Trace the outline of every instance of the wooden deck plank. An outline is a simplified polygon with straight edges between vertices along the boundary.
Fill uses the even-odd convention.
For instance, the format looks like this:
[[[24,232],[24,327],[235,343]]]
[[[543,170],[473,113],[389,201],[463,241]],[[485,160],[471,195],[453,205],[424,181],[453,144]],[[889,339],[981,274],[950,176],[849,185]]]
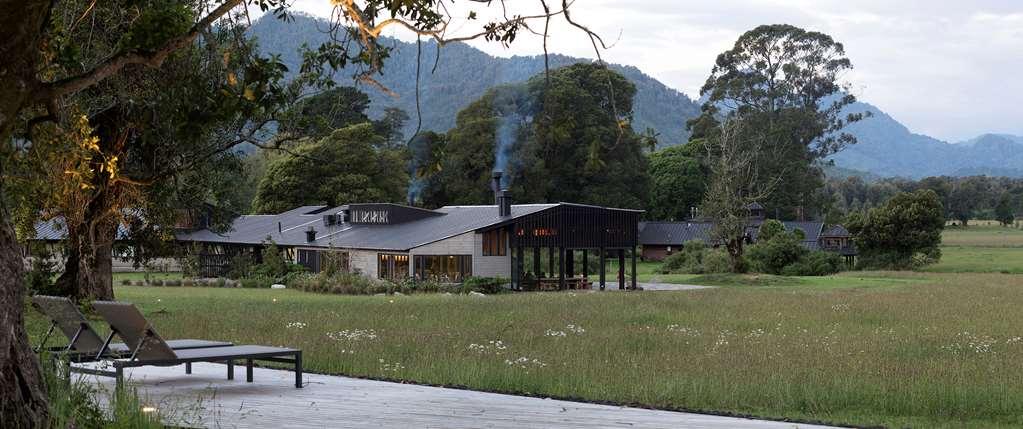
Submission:
[[[193,375],[185,375],[183,366],[131,368],[125,374],[138,389],[146,405],[157,407],[166,418],[166,423],[193,427],[280,428],[319,427],[355,428],[380,427],[451,428],[703,428],[708,429],[729,428],[771,429],[782,428],[823,428],[818,426],[602,405],[536,398],[312,374],[305,375],[306,386],[302,389],[293,388],[294,374],[290,371],[256,368],[253,383],[246,383],[243,376],[228,382],[225,366],[220,364],[193,363]],[[113,378],[80,375],[86,382],[98,384],[101,391],[110,392],[113,388]],[[109,396],[100,394],[101,403]]]

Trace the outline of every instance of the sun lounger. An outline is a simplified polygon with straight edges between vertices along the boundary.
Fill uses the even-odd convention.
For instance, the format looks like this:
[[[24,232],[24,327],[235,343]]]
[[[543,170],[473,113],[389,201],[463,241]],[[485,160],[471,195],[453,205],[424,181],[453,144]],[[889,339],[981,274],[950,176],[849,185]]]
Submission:
[[[131,351],[128,346],[123,343],[110,343],[113,333],[104,340],[89,324],[87,320],[77,307],[69,298],[37,295],[32,298],[33,307],[51,319],[51,326],[36,350],[39,351],[45,349],[54,352],[66,353],[74,361],[78,362],[96,360],[106,357],[120,357],[127,356]],[[230,342],[189,339],[167,341],[168,346],[176,350],[229,346],[234,345]],[[70,340],[66,346],[46,348],[46,343],[56,328],[60,330]]]
[[[112,331],[122,338],[132,351],[127,360],[119,360],[111,361],[115,371],[90,370],[89,373],[116,377],[118,387],[122,384],[124,368],[147,366],[171,366],[186,364],[186,373],[190,373],[191,362],[225,362],[227,366],[227,380],[234,379],[234,364],[236,360],[244,360],[246,365],[246,382],[253,382],[253,362],[258,360],[293,364],[295,373],[295,388],[302,388],[302,352],[296,349],[251,345],[244,345],[198,349],[176,350],[160,337],[138,309],[131,303],[104,301],[95,301],[92,306],[110,324]]]

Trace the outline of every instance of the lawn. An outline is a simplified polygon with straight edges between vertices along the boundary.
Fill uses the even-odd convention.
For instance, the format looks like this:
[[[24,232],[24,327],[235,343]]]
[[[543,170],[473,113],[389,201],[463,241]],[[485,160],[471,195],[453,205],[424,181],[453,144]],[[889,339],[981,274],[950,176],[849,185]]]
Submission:
[[[882,279],[885,273],[866,273],[859,276],[839,276],[818,284],[785,285],[781,287],[728,287],[688,292],[530,293],[481,297],[436,295],[355,297],[309,294],[290,290],[116,287],[117,298],[139,304],[164,337],[217,339],[303,348],[310,371],[468,387],[476,389],[642,405],[860,425],[978,427],[1023,425],[1023,339],[1023,276],[992,274],[904,274],[898,286],[858,287],[860,279]],[[38,336],[45,326],[34,314],[30,319],[32,331]]]

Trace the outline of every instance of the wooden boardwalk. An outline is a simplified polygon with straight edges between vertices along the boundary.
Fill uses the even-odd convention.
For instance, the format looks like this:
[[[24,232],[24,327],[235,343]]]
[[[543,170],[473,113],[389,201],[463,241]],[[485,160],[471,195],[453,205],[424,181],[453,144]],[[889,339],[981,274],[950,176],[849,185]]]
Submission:
[[[225,364],[194,364],[192,375],[185,375],[184,366],[134,368],[125,374],[137,387],[145,406],[156,407],[165,418],[165,423],[189,427],[262,428],[624,428],[749,428],[753,429],[814,428],[818,426],[601,405],[404,384],[313,374],[306,374],[306,387],[295,390],[293,372],[256,368],[254,383],[245,383],[244,368],[240,377],[227,381]],[[113,390],[113,379],[83,375],[85,382],[95,383],[105,392]],[[101,402],[110,396],[100,393]]]

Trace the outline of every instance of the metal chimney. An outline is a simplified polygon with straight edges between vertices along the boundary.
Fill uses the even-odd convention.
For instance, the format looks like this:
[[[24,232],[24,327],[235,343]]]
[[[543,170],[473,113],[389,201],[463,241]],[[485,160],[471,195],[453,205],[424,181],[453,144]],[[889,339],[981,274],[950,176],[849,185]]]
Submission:
[[[305,231],[306,235],[306,241],[308,242],[312,242],[316,240],[316,231],[313,226],[309,226],[309,228]]]
[[[494,192],[494,204],[499,204],[501,203],[497,200],[501,192],[501,178],[505,174],[499,171],[496,171],[490,176],[494,179],[490,181],[490,190]]]
[[[499,216],[503,217],[510,216],[511,212],[511,198],[507,190],[503,190],[498,192],[498,202]]]

